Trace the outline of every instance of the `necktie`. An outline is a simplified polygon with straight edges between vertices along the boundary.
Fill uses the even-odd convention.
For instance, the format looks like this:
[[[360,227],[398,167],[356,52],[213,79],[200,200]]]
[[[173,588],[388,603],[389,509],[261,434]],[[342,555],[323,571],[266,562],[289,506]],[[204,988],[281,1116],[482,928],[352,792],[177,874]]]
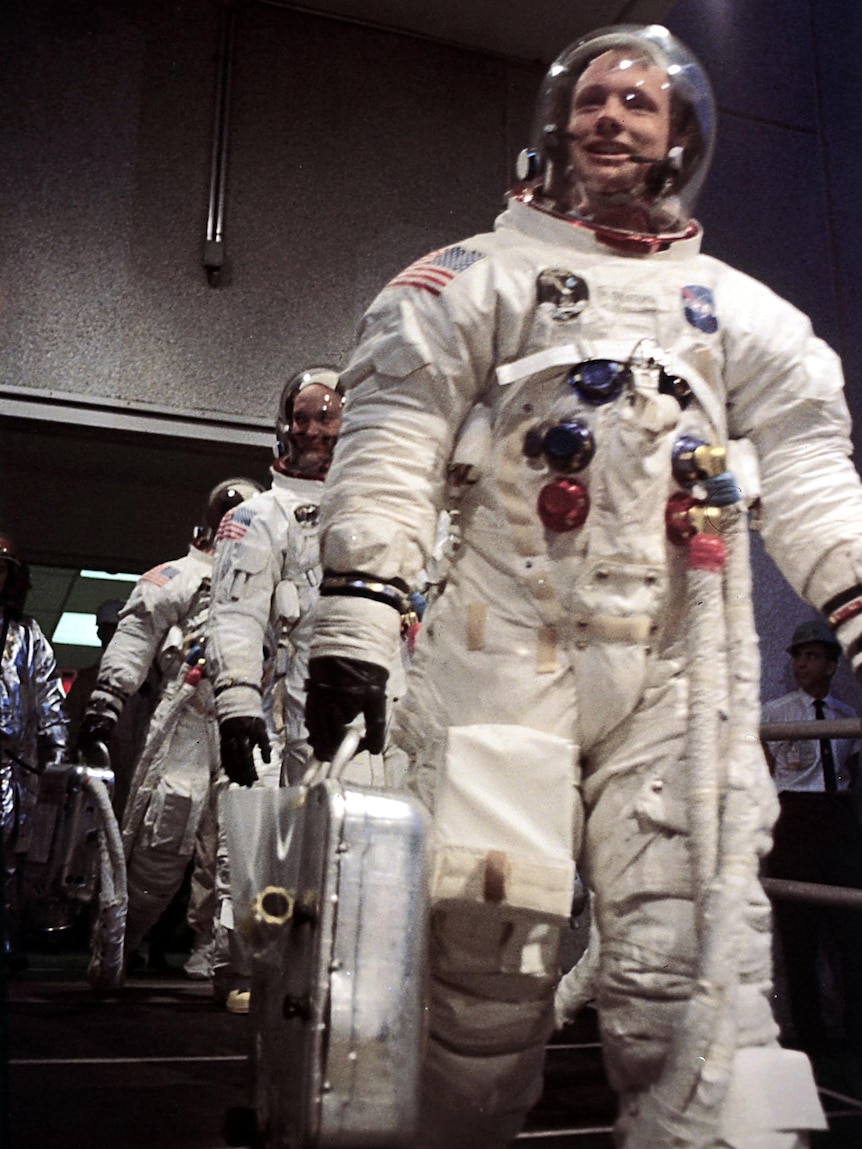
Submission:
[[[837,787],[835,765],[831,740],[823,738],[819,741],[821,760],[824,778],[824,788],[826,792],[837,792]],[[822,699],[814,699],[816,719],[824,720],[824,704]]]

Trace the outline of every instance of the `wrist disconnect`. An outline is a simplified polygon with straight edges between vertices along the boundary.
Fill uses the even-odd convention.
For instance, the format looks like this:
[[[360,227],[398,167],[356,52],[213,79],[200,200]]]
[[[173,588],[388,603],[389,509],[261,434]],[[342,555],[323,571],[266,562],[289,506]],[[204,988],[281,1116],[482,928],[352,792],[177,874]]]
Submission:
[[[326,573],[323,579],[320,592],[321,597],[338,596],[360,598],[392,607],[400,614],[406,614],[410,608],[406,587],[398,581],[390,582],[381,581],[362,575],[341,575]]]
[[[827,624],[842,647],[847,658],[854,670],[858,670],[862,664],[862,584],[857,584],[827,601],[822,608]]]
[[[329,574],[325,575],[321,588],[321,596],[316,610],[314,632],[311,643],[310,657],[336,657],[371,663],[388,670],[399,652],[401,631],[402,608],[409,608],[406,590],[394,583],[363,576]]]

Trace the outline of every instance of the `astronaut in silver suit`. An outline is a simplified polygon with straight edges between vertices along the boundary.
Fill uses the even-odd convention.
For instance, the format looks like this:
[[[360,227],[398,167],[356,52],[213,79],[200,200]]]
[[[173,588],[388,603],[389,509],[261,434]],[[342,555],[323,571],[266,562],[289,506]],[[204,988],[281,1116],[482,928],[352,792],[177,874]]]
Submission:
[[[23,612],[30,575],[12,539],[0,533],[0,657],[3,663],[0,678],[0,815],[2,827],[6,929],[5,945],[12,965],[23,961],[22,917],[26,912],[26,854],[30,845],[33,813],[36,805],[40,773],[46,766],[64,761],[66,745],[66,720],[62,709],[63,693],[53,651],[36,620]]]
[[[766,548],[799,594],[826,614],[851,658],[862,626],[862,487],[850,461],[849,421],[839,361],[796,309],[747,276],[700,252],[701,228],[690,212],[712,154],[715,111],[708,79],[692,54],[660,25],[603,28],[571,46],[551,67],[539,98],[535,136],[495,230],[432,253],[396,276],[370,305],[345,372],[345,420],[321,506],[322,588],[311,648],[306,722],[317,756],[330,757],[347,722],[361,712],[374,749],[403,596],[430,555],[437,519],[460,483],[459,542],[444,591],[425,614],[394,736],[410,757],[410,783],[433,812],[435,853],[431,932],[430,1035],[424,1069],[423,1147],[505,1146],[515,1137],[541,1088],[544,1046],[552,1026],[560,928],[567,920],[577,867],[592,894],[599,952],[593,982],[608,1076],[619,1097],[617,1143],[629,1149],[676,1145],[790,1149],[824,1124],[807,1057],[779,1047],[771,1007],[770,908],[757,875],[776,814],[776,799],[758,742],[759,663],[751,606],[746,507],[758,499]]]

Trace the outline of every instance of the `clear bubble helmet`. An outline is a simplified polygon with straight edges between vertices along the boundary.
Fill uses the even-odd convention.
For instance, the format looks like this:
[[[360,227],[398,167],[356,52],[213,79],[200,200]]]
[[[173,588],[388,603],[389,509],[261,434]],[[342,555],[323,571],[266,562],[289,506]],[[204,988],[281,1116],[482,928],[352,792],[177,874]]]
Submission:
[[[714,149],[715,103],[709,79],[696,57],[662,25],[620,25],[596,30],[568,47],[551,65],[539,94],[531,145],[519,155],[514,196],[561,217],[625,234],[663,235],[675,239],[691,231],[692,210],[705,178]]]

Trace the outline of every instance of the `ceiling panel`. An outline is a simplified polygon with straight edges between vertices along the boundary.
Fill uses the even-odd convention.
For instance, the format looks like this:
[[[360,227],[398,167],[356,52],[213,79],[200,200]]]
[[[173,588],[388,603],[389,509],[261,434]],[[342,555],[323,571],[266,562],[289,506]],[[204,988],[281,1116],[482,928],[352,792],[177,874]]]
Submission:
[[[278,1],[278,6],[326,14],[511,57],[550,62],[572,41],[595,28],[621,22],[650,23],[663,21],[676,4],[676,0],[532,0],[528,3],[523,0],[317,0],[303,5]]]

